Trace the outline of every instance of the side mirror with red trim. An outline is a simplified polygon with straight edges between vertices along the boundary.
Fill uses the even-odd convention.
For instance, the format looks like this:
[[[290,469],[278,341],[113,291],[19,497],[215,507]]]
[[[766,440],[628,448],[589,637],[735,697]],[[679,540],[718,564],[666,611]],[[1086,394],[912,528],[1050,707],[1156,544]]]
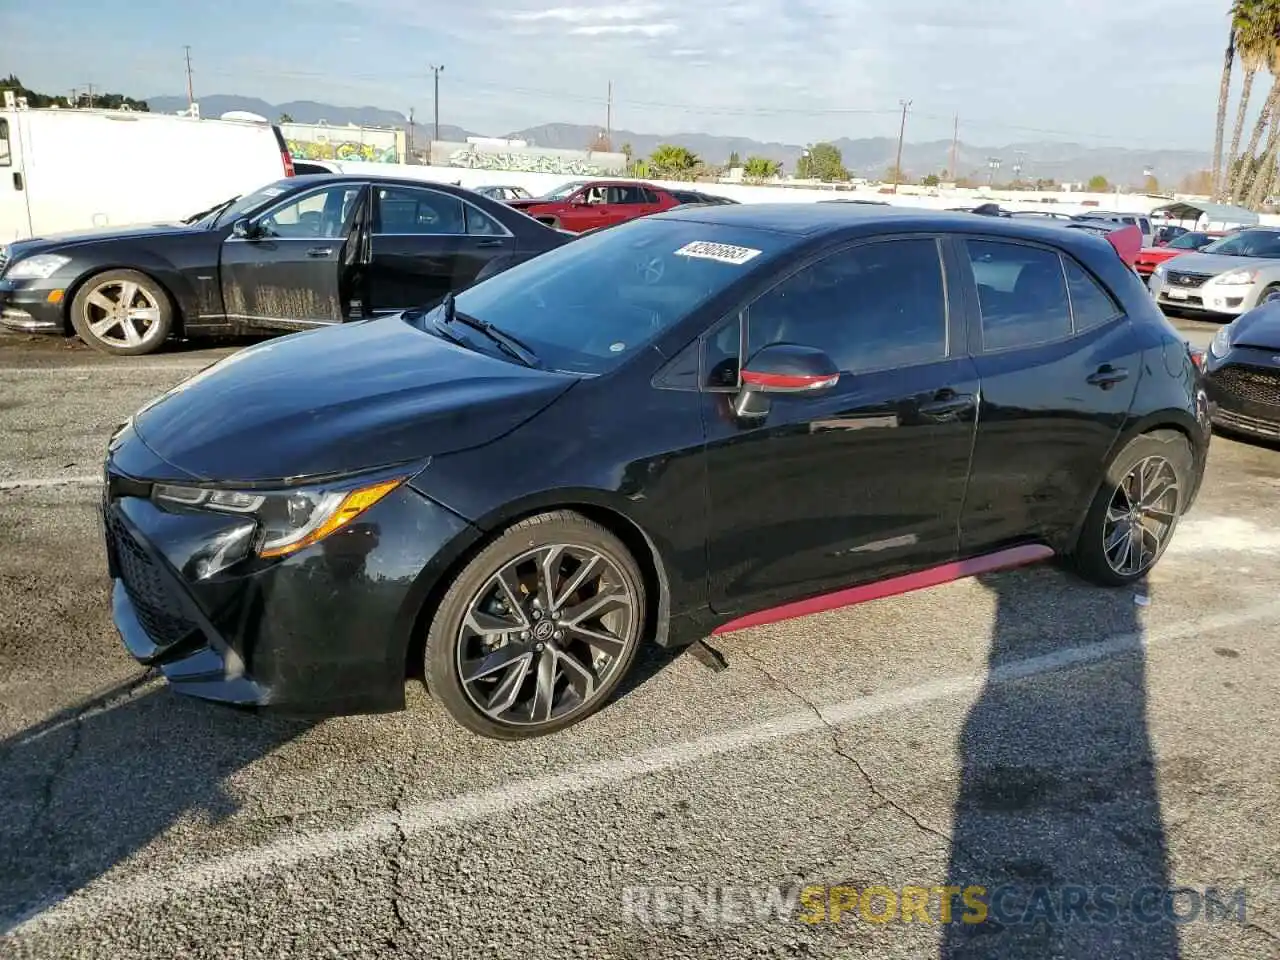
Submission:
[[[734,413],[741,418],[758,418],[767,415],[770,406],[769,397],[774,394],[787,394],[811,396],[827,392],[839,382],[840,370],[831,358],[822,350],[793,343],[774,343],[762,348],[749,359],[740,374],[741,388],[734,401]]]

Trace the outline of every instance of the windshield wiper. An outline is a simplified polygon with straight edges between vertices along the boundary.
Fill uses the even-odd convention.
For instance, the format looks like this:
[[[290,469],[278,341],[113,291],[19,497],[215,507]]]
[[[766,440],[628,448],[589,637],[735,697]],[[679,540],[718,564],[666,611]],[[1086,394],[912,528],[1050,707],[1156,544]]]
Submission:
[[[181,222],[188,224],[194,224],[214,215],[220,214],[228,208],[238,200],[240,196],[236,195],[210,208],[192,215]]]
[[[541,363],[535,352],[519,339],[505,332],[488,322],[456,311],[454,295],[451,291],[442,302],[442,323],[448,325],[457,321],[484,334],[495,343],[507,354],[525,366],[535,368],[540,367]]]

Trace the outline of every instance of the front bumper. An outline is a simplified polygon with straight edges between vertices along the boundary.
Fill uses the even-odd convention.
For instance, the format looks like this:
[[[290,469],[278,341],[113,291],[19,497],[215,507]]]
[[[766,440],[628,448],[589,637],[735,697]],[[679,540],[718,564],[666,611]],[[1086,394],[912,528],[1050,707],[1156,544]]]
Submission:
[[[325,715],[387,711],[403,708],[407,650],[422,606],[460,541],[469,545],[475,528],[405,484],[349,525],[319,543],[280,560],[246,559],[204,580],[194,576],[195,566],[219,532],[246,522],[244,518],[192,511],[172,512],[158,508],[148,497],[150,483],[119,471],[119,449],[109,462],[102,506],[112,587],[113,620],[129,653],[142,664],[159,668],[176,692],[237,706],[281,708],[290,712]]]
[[[61,334],[65,332],[65,289],[58,280],[26,281],[0,280],[0,326],[13,331]]]
[[[1159,306],[1225,316],[1237,316],[1255,308],[1265,287],[1257,284],[1222,284],[1212,277],[1199,286],[1170,285],[1167,273],[1153,273],[1148,278],[1148,287]]]
[[[1280,440],[1280,366],[1273,361],[1271,352],[1241,348],[1233,351],[1223,360],[1211,360],[1204,376],[1204,385],[1210,404],[1210,417],[1215,426],[1267,439]]]

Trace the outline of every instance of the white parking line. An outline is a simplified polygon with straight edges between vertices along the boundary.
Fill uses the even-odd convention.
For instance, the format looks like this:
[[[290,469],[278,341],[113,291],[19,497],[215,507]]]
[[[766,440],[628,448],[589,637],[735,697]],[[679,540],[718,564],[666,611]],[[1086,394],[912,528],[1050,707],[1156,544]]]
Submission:
[[[59,477],[12,479],[0,479],[0,491],[33,488],[43,488],[67,485],[100,485],[103,479],[100,473],[90,475],[71,475]]]
[[[849,724],[892,712],[977,693],[985,685],[1024,680],[1066,668],[1083,666],[1169,642],[1198,638],[1207,633],[1237,629],[1251,622],[1280,619],[1279,600],[1232,612],[1217,614],[1139,633],[1129,633],[1039,656],[1003,664],[986,673],[956,676],[903,689],[825,704],[815,712],[805,708],[755,725],[610,760],[577,766],[555,775],[522,780],[444,800],[408,806],[399,811],[363,818],[346,827],[284,837],[262,845],[173,870],[124,879],[105,876],[14,926],[12,933],[95,919],[106,912],[153,908],[162,902],[284,870],[310,860],[331,859],[370,845],[451,828],[568,796],[604,789],[642,777],[693,765],[734,752],[756,748],[781,739],[814,733],[828,726]]]

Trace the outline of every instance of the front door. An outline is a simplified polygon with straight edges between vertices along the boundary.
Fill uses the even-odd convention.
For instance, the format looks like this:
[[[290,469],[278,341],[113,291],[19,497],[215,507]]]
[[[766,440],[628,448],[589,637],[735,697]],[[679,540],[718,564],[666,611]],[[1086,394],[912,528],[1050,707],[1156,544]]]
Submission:
[[[744,348],[740,347],[738,320],[708,338],[704,363],[710,505],[709,592],[714,610],[729,615],[949,561],[954,557],[975,427],[974,416],[979,384],[963,338],[963,311],[948,299],[940,241],[932,236],[912,236],[863,243],[835,252],[791,275],[746,308]],[[773,395],[764,418],[744,423],[733,415],[731,405],[739,360],[774,342],[794,343],[826,350],[843,373],[835,389],[820,395]]]
[[[1142,368],[1143,341],[1112,296],[1080,263],[1052,248],[1006,240],[976,239],[956,240],[957,259],[974,316],[970,345],[983,385],[973,465],[962,526],[962,551],[972,553],[994,549],[1036,533],[1051,537],[1072,527],[1092,497],[1105,459],[1128,416]]]
[[[458,196],[426,187],[396,185],[375,187],[371,255],[368,267],[370,310],[376,314],[435,305],[448,293],[460,291],[471,284],[485,265],[495,258],[517,253],[515,238],[500,222]]]
[[[350,292],[347,288],[353,258],[346,256],[348,243],[358,239],[354,233],[366,184],[348,182],[321,187],[293,196],[253,219],[247,236],[232,235],[223,243],[221,257],[221,284],[225,311],[229,319],[253,325],[301,327],[342,322],[346,316]]]
[[[15,127],[20,121],[20,115],[14,112],[12,120],[0,116],[0,244],[33,236],[33,225],[31,220],[27,186],[23,167],[20,131]]]
[[[577,233],[608,225],[608,187],[601,185],[585,186],[568,198],[564,210],[559,214],[560,225],[563,229]]]

